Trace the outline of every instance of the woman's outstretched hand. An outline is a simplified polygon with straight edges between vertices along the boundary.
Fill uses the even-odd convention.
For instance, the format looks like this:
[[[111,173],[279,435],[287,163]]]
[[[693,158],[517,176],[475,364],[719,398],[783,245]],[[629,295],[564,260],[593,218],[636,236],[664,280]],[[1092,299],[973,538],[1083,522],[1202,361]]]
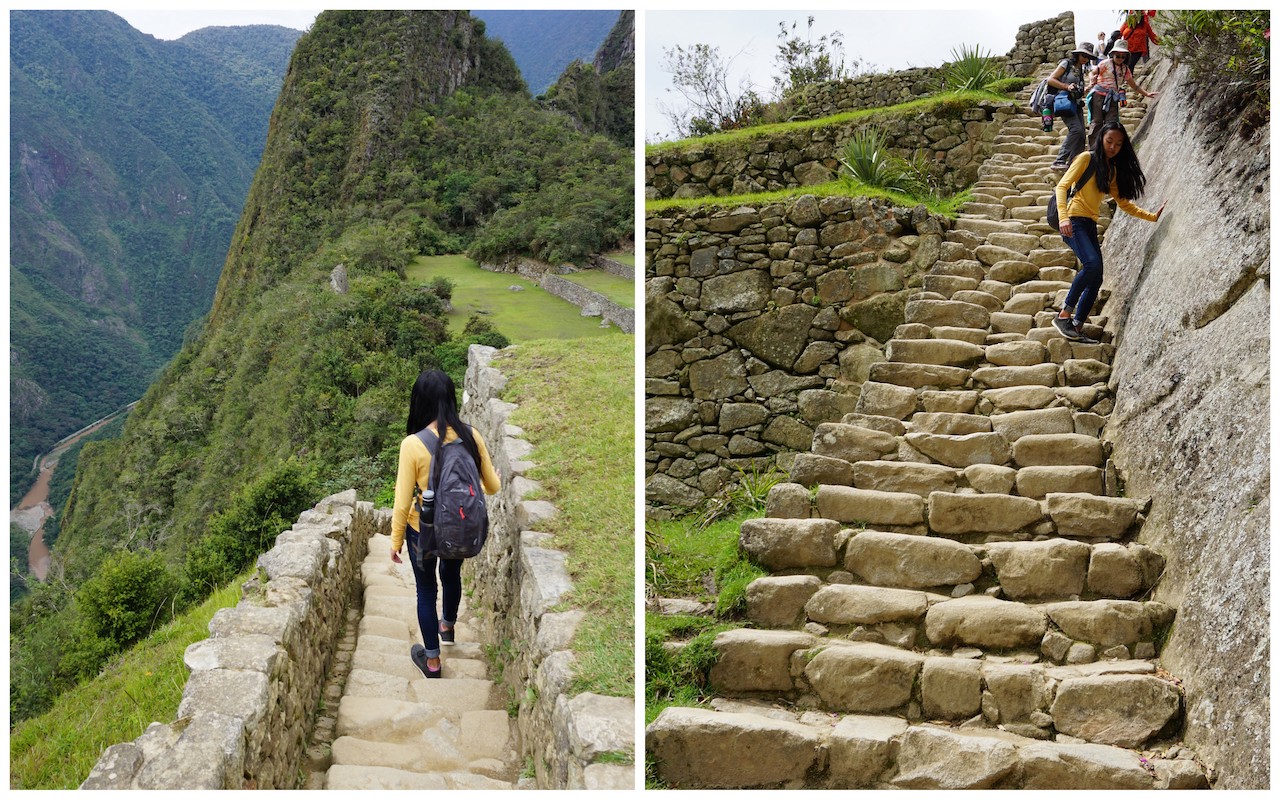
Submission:
[[[1157,210],[1156,215],[1157,220],[1159,219],[1165,209],[1167,204],[1167,200],[1161,204],[1159,209]]]

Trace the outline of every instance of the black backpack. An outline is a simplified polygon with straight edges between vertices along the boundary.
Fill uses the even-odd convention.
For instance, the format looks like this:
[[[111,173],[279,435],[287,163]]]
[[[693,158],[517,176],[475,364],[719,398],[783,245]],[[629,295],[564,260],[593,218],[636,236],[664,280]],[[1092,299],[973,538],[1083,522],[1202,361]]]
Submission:
[[[489,523],[478,466],[462,440],[458,439],[442,444],[437,434],[425,428],[417,434],[432,457],[432,474],[428,488],[434,490],[434,500],[429,505],[418,496],[419,526],[419,546],[414,556],[415,564],[422,569],[426,557],[457,559],[473,557],[481,551],[487,538]]]
[[[1068,206],[1074,196],[1094,174],[1097,169],[1092,157],[1083,175],[1068,192],[1067,199]],[[1057,230],[1060,223],[1055,189],[1048,202],[1046,220],[1050,227]]]

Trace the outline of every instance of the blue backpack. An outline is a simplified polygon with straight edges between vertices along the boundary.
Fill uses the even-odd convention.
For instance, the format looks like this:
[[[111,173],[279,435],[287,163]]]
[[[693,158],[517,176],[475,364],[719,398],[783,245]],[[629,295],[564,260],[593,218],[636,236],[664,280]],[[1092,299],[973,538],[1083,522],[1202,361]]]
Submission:
[[[443,444],[437,435],[427,428],[417,434],[432,457],[432,474],[428,488],[434,490],[434,502],[426,503],[419,495],[418,506],[420,523],[419,546],[414,556],[416,564],[422,569],[426,557],[457,559],[473,557],[481,551],[487,538],[489,523],[478,466],[460,438]]]

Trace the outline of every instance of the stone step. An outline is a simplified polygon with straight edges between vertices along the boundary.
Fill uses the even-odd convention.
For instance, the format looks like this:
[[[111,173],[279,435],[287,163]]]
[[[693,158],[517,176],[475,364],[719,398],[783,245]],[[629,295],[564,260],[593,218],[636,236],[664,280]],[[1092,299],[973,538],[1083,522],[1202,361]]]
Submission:
[[[476,789],[507,790],[514,789],[515,785],[511,781],[498,779],[483,775],[463,772],[433,773],[422,773],[387,767],[352,765],[334,765],[327,771],[325,788],[332,790],[419,790]]]
[[[954,728],[877,715],[833,715],[787,711],[752,702],[713,700],[718,709],[669,707],[646,730],[646,747],[660,781],[676,789],[852,789],[889,788],[912,789],[1168,789],[1208,788],[1204,771],[1184,748],[1167,745],[1143,755],[1128,749],[1088,743],[1058,733],[1059,741],[1044,741],[994,727],[1000,723],[979,718],[977,725]],[[1018,729],[1032,733],[1033,724]]]

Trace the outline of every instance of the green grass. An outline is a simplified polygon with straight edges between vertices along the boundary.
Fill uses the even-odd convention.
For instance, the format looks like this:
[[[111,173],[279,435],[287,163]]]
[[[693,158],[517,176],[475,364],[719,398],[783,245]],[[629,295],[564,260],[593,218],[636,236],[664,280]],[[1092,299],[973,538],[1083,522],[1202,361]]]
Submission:
[[[592,269],[561,275],[560,277],[604,295],[608,299],[620,306],[627,308],[635,308],[635,298],[636,282],[599,270]]]
[[[217,610],[237,604],[240,596],[240,584],[249,577],[250,570],[109,663],[98,677],[60,696],[51,711],[16,725],[10,732],[10,789],[75,789],[84,781],[106,746],[135,739],[153,722],[173,722],[189,673],[182,660],[187,645],[209,637],[208,622]]]
[[[448,317],[451,331],[460,331],[473,313],[479,313],[493,323],[494,327],[514,343],[540,339],[578,339],[594,337],[612,337],[631,342],[632,338],[611,326],[601,328],[599,317],[583,317],[579,308],[542,290],[536,283],[515,274],[490,272],[480,269],[477,263],[461,255],[418,257],[405,270],[410,281],[425,283],[440,275],[454,282],[452,302],[454,310]],[[511,291],[512,285],[522,287],[524,291]]]
[[[510,421],[522,428],[535,449],[530,457],[538,466],[527,475],[543,486],[536,496],[553,502],[559,513],[539,527],[555,536],[555,546],[565,551],[575,590],[565,605],[587,611],[571,646],[577,658],[573,692],[589,691],[614,696],[634,695],[635,492],[634,487],[634,338],[627,336],[575,341],[551,340],[527,343],[500,357],[494,364],[509,378],[504,398],[520,405]]]
[[[617,251],[604,254],[608,259],[634,267],[636,263],[634,251]]]
[[[716,653],[712,644],[717,633],[741,627],[739,623],[726,622],[710,618],[681,615],[665,616],[645,612],[645,725],[651,724],[664,709],[671,706],[700,706],[707,697],[707,674],[716,661]],[[686,641],[685,647],[674,653],[665,650],[663,643],[674,640]]]
[[[747,142],[759,138],[774,137],[801,130],[839,125],[855,121],[872,120],[878,117],[913,115],[941,110],[961,110],[972,107],[982,100],[1008,100],[1008,96],[994,92],[965,91],[936,94],[895,105],[872,109],[857,110],[809,120],[768,124],[700,137],[658,143],[646,147],[646,155],[655,155],[670,151],[678,151],[698,147]]]
[[[647,213],[658,213],[675,208],[685,210],[708,208],[736,208],[744,205],[757,206],[805,195],[813,195],[817,197],[834,196],[881,198],[901,207],[912,207],[923,204],[933,213],[955,219],[961,207],[972,199],[972,193],[968,190],[948,198],[916,197],[866,185],[847,179],[842,179],[818,185],[800,186],[760,193],[692,198],[669,198],[646,201],[645,208]]]

